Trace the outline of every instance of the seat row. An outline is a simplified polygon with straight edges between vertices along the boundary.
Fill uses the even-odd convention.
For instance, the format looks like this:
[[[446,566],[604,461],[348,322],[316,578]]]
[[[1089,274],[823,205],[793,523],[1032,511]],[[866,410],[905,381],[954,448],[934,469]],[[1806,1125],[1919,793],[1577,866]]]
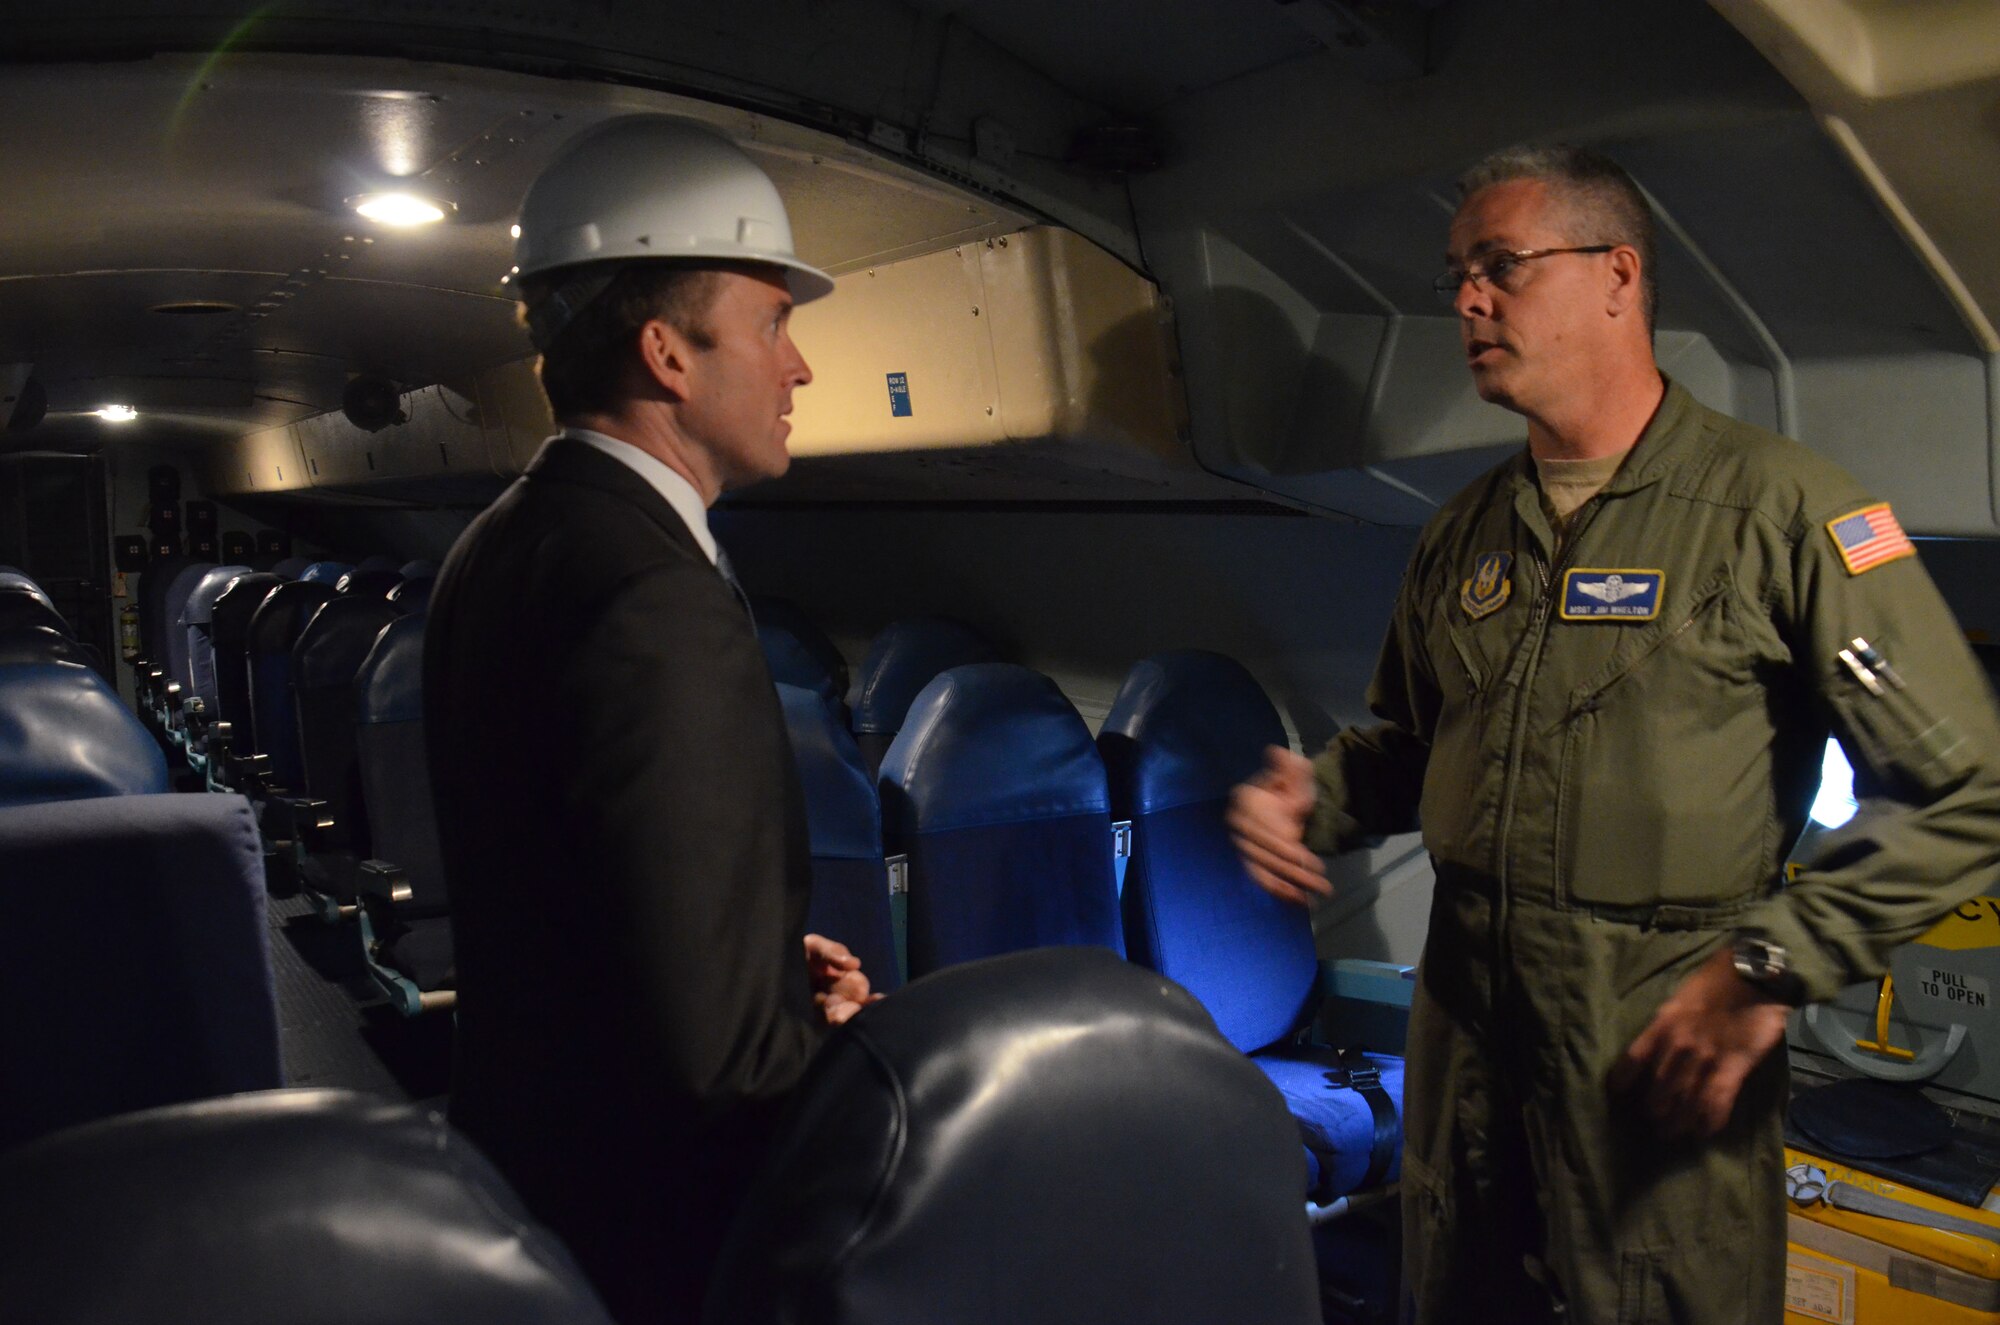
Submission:
[[[1242,666],[1214,654],[1184,651],[1135,666],[1096,740],[1053,681],[1010,663],[966,625],[934,617],[893,623],[875,638],[850,704],[841,656],[796,608],[760,599],[754,610],[798,760],[811,829],[814,885],[809,925],[856,950],[879,988],[992,955],[1058,945],[1102,946],[1169,976],[1201,998],[1230,1042],[1254,1058],[1299,1117],[1311,1199],[1322,1204],[1396,1176],[1401,1061],[1312,1046],[1307,1036],[1320,1000],[1320,976],[1308,916],[1256,890],[1238,863],[1221,821],[1227,795],[1286,734],[1269,700]],[[398,616],[379,600],[250,582],[263,596],[253,621],[249,669],[276,669],[253,645],[258,633],[311,612],[290,651],[300,796],[271,789],[266,802],[284,810],[271,837],[294,851],[329,920],[350,916],[375,981],[406,1014],[451,1004],[452,943],[428,787],[421,719],[422,616]],[[226,604],[248,578],[241,574],[217,597]]]
[[[888,748],[871,792],[865,758],[822,692],[779,684],[806,791],[815,865],[811,925],[849,944],[871,968],[916,977],[997,954],[1056,945],[1101,946],[1170,978],[1202,1002],[1227,1040],[1246,1054],[1285,1098],[1304,1142],[1305,1194],[1318,1207],[1395,1180],[1400,1156],[1401,1059],[1315,1044],[1310,1034],[1321,999],[1321,972],[1307,914],[1265,894],[1248,879],[1228,838],[1223,814],[1233,787],[1260,767],[1265,746],[1285,744],[1284,728],[1268,698],[1242,665],[1212,652],[1181,651],[1143,660],[1132,668],[1096,740],[1052,680],[1015,664],[979,663],[945,669],[922,686]]]
[[[275,992],[269,956],[263,859],[252,810],[245,798],[172,792],[165,758],[152,736],[56,625],[33,621],[0,626],[0,909],[15,944],[0,972],[0,1040],[7,1052],[0,1078],[0,1147],[73,1123],[146,1106],[282,1084]]]

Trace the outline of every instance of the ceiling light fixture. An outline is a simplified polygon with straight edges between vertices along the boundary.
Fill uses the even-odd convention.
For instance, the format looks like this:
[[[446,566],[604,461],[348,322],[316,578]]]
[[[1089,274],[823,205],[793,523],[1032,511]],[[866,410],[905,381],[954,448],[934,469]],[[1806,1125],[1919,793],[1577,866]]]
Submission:
[[[377,223],[397,227],[411,227],[434,223],[443,220],[451,204],[404,192],[366,194],[350,199],[349,203],[360,216]]]
[[[109,422],[120,423],[134,421],[137,417],[137,411],[133,406],[122,404],[110,404],[102,407],[94,412],[97,417]]]

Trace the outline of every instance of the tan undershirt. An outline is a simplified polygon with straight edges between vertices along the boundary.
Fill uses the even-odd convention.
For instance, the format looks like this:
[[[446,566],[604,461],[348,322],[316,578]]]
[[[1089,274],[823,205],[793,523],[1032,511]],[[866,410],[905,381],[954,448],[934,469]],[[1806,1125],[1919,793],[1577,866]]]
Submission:
[[[1605,487],[1615,475],[1628,454],[1630,449],[1610,455],[1586,459],[1535,459],[1544,510],[1560,543],[1566,541],[1574,513]]]

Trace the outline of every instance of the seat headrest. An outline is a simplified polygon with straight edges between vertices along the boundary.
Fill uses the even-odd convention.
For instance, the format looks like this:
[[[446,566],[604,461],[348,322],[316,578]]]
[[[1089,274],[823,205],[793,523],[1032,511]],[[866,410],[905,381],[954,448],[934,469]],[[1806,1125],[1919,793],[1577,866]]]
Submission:
[[[238,577],[251,573],[250,567],[239,565],[222,565],[210,570],[198,580],[189,593],[181,613],[181,621],[188,626],[211,624],[215,601],[225,593]]]
[[[67,663],[90,666],[90,659],[83,649],[65,630],[39,621],[14,625],[5,624],[4,613],[0,613],[0,666],[23,663]]]
[[[1109,811],[1104,769],[1085,723],[1052,680],[1027,668],[1008,663],[985,663],[949,669],[932,680],[918,695],[880,770],[886,829],[892,835],[942,831]]]
[[[427,574],[405,579],[387,594],[387,598],[399,611],[407,615],[421,615],[427,612],[430,598],[436,583],[435,574]]]
[[[213,603],[210,612],[211,633],[219,644],[225,641],[242,641],[247,635],[251,619],[269,594],[286,581],[276,573],[252,571],[235,577]]]
[[[1288,744],[1279,715],[1258,683],[1241,664],[1223,655],[1196,649],[1160,654],[1137,662],[1128,674],[1100,731],[1098,742],[1110,777],[1113,816],[1123,819],[1226,796],[1239,783],[1259,771],[1265,746]]]
[[[155,793],[169,791],[168,768],[158,745],[120,698],[88,667],[66,662],[29,662],[0,667],[0,807],[100,796]]]
[[[313,564],[308,558],[294,556],[281,559],[273,564],[271,572],[287,580],[295,580],[302,576]]]
[[[389,554],[372,554],[354,565],[353,569],[360,572],[396,571],[401,563],[401,559]]]
[[[56,610],[47,596],[39,591],[25,588],[0,586],[0,630],[37,626],[43,626],[53,629],[66,636],[73,636],[69,624]]]
[[[845,702],[849,671],[844,657],[819,628],[789,601],[756,597],[751,603],[760,645],[774,682],[820,691],[835,703]]]
[[[854,712],[854,731],[892,735],[901,729],[910,705],[920,691],[941,672],[954,667],[1002,660],[994,647],[969,626],[940,616],[903,619],[886,625],[874,638],[862,667],[861,686]]]
[[[24,592],[38,599],[52,611],[56,610],[52,601],[38,583],[23,573],[12,569],[0,570],[0,592],[15,591]]]
[[[386,600],[392,591],[402,583],[402,577],[398,571],[391,567],[357,568],[340,577],[335,583],[336,591],[345,596],[382,598]]]
[[[122,1115],[48,1136],[0,1158],[0,1227],[8,1230],[0,1267],[0,1296],[14,1316],[48,1325],[101,1325],[144,1320],[159,1325],[242,1325],[281,1320],[294,1325],[421,1325],[441,1321],[478,1321],[488,1325],[610,1325],[608,1316],[561,1243],[533,1220],[488,1161],[433,1113],[344,1091],[301,1089],[257,1092]]]
[[[708,1321],[834,1320],[860,1325],[917,1320],[1035,1321],[1039,1325],[1102,1325],[1107,1321],[1234,1320],[1300,1325],[1320,1320],[1312,1252],[1300,1202],[1305,1167],[1296,1127],[1270,1081],[1218,1035],[1198,1004],[1170,982],[1094,948],[1046,948],[960,965],[922,979],[855,1017],[822,1047],[736,1221],[713,1282]]]
[[[335,561],[317,561],[306,566],[297,577],[300,581],[332,585],[353,568],[348,564]]]
[[[406,580],[434,577],[437,573],[439,568],[435,562],[423,559],[417,559],[406,562],[398,568],[398,573]]]
[[[322,606],[336,597],[331,585],[322,582],[299,580],[281,584],[269,592],[252,616],[246,640],[248,651],[259,654],[288,653],[307,623]]]
[[[815,691],[780,683],[777,688],[799,774],[807,813],[812,856],[841,859],[876,859],[882,855],[881,812],[876,788],[852,736],[824,697]]]
[[[294,683],[301,690],[324,686],[351,684],[361,663],[384,628],[399,617],[392,605],[379,598],[336,597],[315,611],[293,646]]]
[[[427,618],[423,616],[400,616],[380,631],[354,677],[360,723],[391,723],[420,721],[423,714],[422,693],[424,632]]]

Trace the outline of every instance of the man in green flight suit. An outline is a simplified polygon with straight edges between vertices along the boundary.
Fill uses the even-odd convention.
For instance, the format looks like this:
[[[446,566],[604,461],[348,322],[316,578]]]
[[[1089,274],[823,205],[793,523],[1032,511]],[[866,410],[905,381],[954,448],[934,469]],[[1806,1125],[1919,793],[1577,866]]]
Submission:
[[[1580,148],[1520,148],[1487,158],[1464,177],[1439,292],[1453,304],[1478,394],[1526,417],[1529,446],[1447,503],[1423,532],[1407,569],[1368,702],[1380,725],[1343,731],[1315,761],[1274,749],[1265,772],[1236,792],[1230,822],[1251,874],[1266,890],[1299,903],[1330,890],[1318,855],[1420,825],[1438,880],[1409,1029],[1403,1169],[1405,1281],[1417,1322],[1580,1321],[1776,1325],[1783,1308],[1785,1230],[1780,1125],[1788,1084],[1782,1037],[1790,1008],[1883,971],[1889,952],[2000,875],[2000,719],[1978,667],[1888,506],[1802,446],[1709,410],[1659,374],[1652,354],[1655,248],[1646,201],[1619,166]],[[1853,756],[1869,796],[1862,811],[1781,891],[1781,865],[1803,828],[1830,729]]]

